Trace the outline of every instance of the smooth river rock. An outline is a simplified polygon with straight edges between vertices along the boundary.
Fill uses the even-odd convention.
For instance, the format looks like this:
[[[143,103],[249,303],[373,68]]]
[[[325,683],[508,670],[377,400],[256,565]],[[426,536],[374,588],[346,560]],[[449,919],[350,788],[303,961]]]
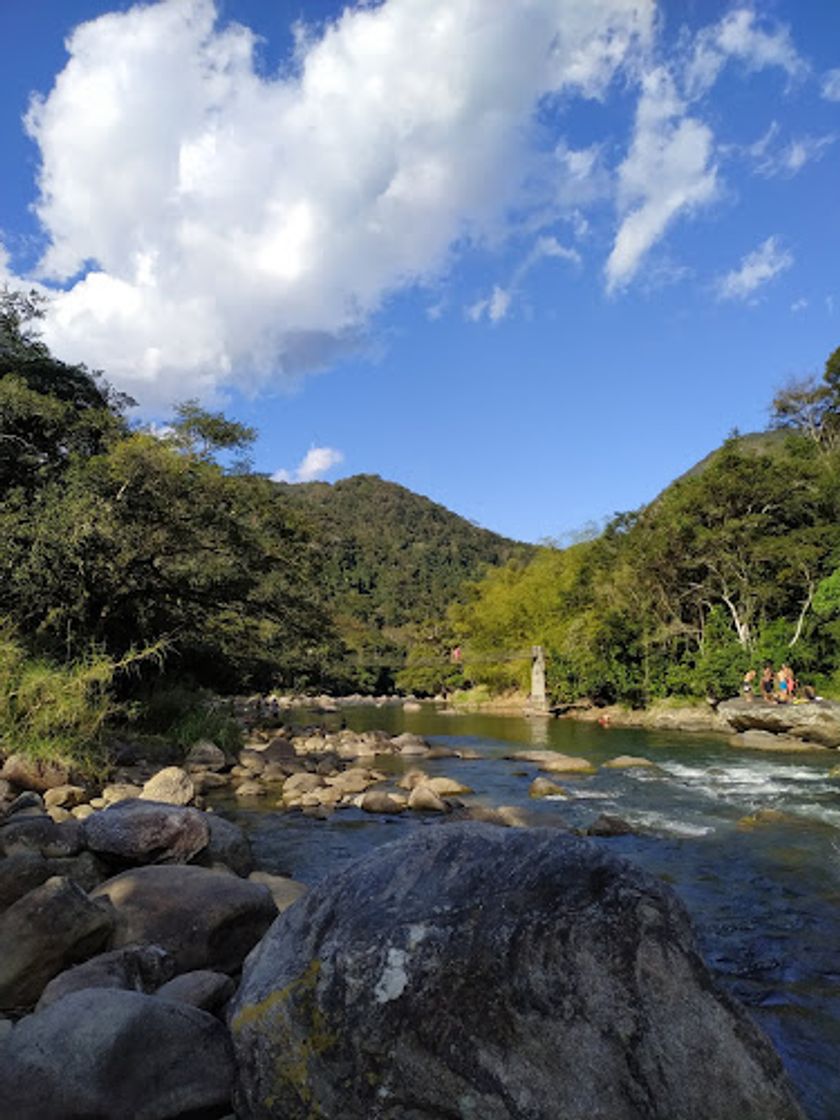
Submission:
[[[73,992],[91,988],[128,990],[152,993],[174,975],[175,963],[171,955],[157,945],[137,945],[100,954],[57,975],[44,989],[36,1007],[36,1012],[42,1010]]]
[[[82,824],[85,845],[93,851],[126,863],[185,863],[208,845],[210,837],[206,814],[196,809],[136,799],[121,800],[116,804],[85,819]]]
[[[556,751],[536,749],[513,752],[503,757],[510,760],[534,764],[544,771],[553,773],[576,774],[595,774],[595,769],[591,762],[583,758],[569,756]]]
[[[228,1032],[214,1016],[188,1005],[129,991],[90,989],[69,994],[48,1008],[19,1022],[0,1051],[0,1088],[4,1117],[17,1120],[170,1120],[180,1117],[221,1117],[229,1099],[234,1070]]]
[[[107,901],[93,902],[79,886],[67,879],[55,877],[26,894],[0,915],[0,1011],[19,1010],[33,1006],[50,980],[70,965],[87,959],[108,946],[115,925],[115,916]]]
[[[468,823],[421,830],[326,879],[277,920],[248,961],[229,1015],[238,1065],[237,1116],[258,1120],[327,1117],[345,1120],[439,1120],[774,1120],[803,1120],[776,1053],[739,1005],[717,990],[697,951],[687,913],[673,892],[650,876],[584,840],[546,829],[506,830]]]
[[[237,971],[246,955],[263,935],[277,915],[277,908],[268,887],[227,873],[194,866],[161,865],[141,867],[124,872],[102,884],[92,894],[93,899],[109,899],[116,913],[114,948],[145,941],[160,946],[175,957],[177,973],[200,969],[209,969],[230,973]]]

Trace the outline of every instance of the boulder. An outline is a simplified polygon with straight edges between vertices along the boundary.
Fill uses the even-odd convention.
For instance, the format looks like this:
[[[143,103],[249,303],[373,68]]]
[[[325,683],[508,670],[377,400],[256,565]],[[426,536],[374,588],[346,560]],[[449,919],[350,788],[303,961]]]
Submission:
[[[0,911],[4,910],[33,889],[55,876],[68,878],[87,893],[110,875],[92,852],[84,851],[73,857],[46,858],[38,853],[30,851],[21,851],[0,860]]]
[[[62,762],[50,760],[33,758],[20,754],[12,754],[6,760],[0,773],[0,777],[8,781],[14,786],[22,790],[29,790],[42,793],[48,789],[68,784],[70,777],[69,767]]]
[[[4,820],[9,821],[12,817],[19,818],[30,816],[42,816],[45,812],[45,805],[41,794],[33,791],[25,791],[13,799],[6,807]]]
[[[260,775],[267,765],[267,761],[262,752],[251,748],[245,748],[238,754],[238,766],[251,775]]]
[[[105,785],[102,790],[101,796],[104,803],[103,807],[108,807],[123,801],[137,799],[141,797],[144,788],[133,783],[123,782],[116,782]]]
[[[396,784],[398,788],[409,791],[422,784],[428,781],[429,775],[423,770],[419,768],[412,768],[403,775]]]
[[[424,784],[431,789],[441,797],[450,796],[457,796],[474,793],[471,788],[450,778],[443,776],[427,778]]]
[[[82,847],[82,826],[75,820],[56,823],[48,815],[30,818],[14,819],[0,828],[0,853],[7,856],[21,852],[28,851],[47,857],[63,857],[77,855]]]
[[[584,830],[584,835],[595,837],[612,837],[634,834],[634,829],[625,819],[612,814],[602,813],[590,824]]]
[[[234,993],[236,986],[233,980],[226,974],[208,970],[195,970],[180,975],[162,985],[155,994],[158,998],[189,1005],[211,1013],[217,1012],[230,998]]]
[[[44,795],[44,803],[47,809],[55,807],[70,809],[86,801],[87,797],[86,790],[81,786],[67,784],[47,789]]]
[[[377,779],[372,777],[368,769],[357,767],[352,767],[327,779],[327,783],[340,789],[343,794],[355,794],[362,793],[372,785],[376,783]]]
[[[447,804],[435,790],[426,784],[421,784],[412,788],[408,798],[408,808],[415,811],[444,813],[449,811]]]
[[[92,989],[72,993],[35,1015],[20,1021],[0,1053],[0,1077],[5,1115],[16,1120],[79,1120],[80,1116],[104,1120],[164,1120],[185,1116],[222,1116],[229,1099],[234,1072],[229,1036],[223,1025],[210,1014],[193,1007],[130,991]]]
[[[262,797],[266,796],[268,792],[267,787],[259,781],[253,780],[245,780],[238,785],[235,790],[235,797],[244,799]]]
[[[747,749],[774,752],[781,752],[794,753],[828,749],[817,744],[799,739],[787,734],[775,733],[766,730],[750,729],[736,734],[729,736],[729,745],[737,749]]]
[[[144,866],[124,872],[100,885],[92,894],[92,899],[109,899],[116,913],[116,927],[112,944],[117,948],[139,942],[146,942],[161,946],[175,957],[177,973],[207,968],[224,972],[234,972],[277,915],[277,908],[267,887],[232,875],[195,866]]]
[[[595,772],[594,766],[586,759],[570,756],[550,750],[525,750],[512,752],[504,757],[510,760],[535,764],[540,769],[547,772],[572,774],[576,773],[585,774],[591,774]]]
[[[175,963],[171,955],[157,945],[138,945],[115,950],[98,955],[57,975],[45,986],[35,1010],[39,1012],[72,992],[88,989],[116,989],[152,993],[174,975]]]
[[[195,788],[189,775],[182,768],[175,766],[171,766],[161,770],[144,784],[140,797],[143,800],[180,806],[188,805],[193,799],[195,795]]]
[[[306,885],[291,878],[276,875],[260,870],[252,872],[248,877],[250,881],[264,885],[269,889],[279,912],[283,912],[305,894],[308,889]]]
[[[832,748],[840,747],[840,704],[828,701],[822,701],[800,704],[787,704],[767,703],[757,699],[751,702],[738,698],[723,702],[717,707],[718,714],[725,719],[730,728],[736,731],[760,730],[778,734],[787,734],[804,741]]]
[[[644,757],[627,755],[620,755],[608,760],[602,764],[603,768],[612,769],[651,768],[656,769],[656,764]]]
[[[675,893],[652,877],[584,840],[548,829],[506,830],[471,824],[420,830],[327,878],[278,920],[248,960],[229,1014],[239,1074],[236,1114],[254,1120],[330,1117],[352,1120],[461,1116],[493,1120],[677,1120],[802,1120],[778,1056],[744,1011],[717,989],[696,948],[687,913]]]
[[[398,751],[402,756],[424,756],[428,754],[430,749],[429,744],[421,736],[408,733],[404,733],[395,737],[391,741],[392,747]]]
[[[29,892],[6,909],[0,917],[0,1010],[9,1011],[24,1009],[34,1005],[46,985],[52,978],[72,964],[85,960],[107,947],[114,929],[115,916],[110,904],[93,900],[76,884],[66,878],[54,877]]]
[[[209,841],[206,847],[191,861],[200,866],[216,869],[221,865],[228,868],[238,876],[247,878],[253,869],[253,857],[247,836],[239,826],[215,813],[205,814],[205,821],[209,831]]]
[[[529,789],[529,797],[536,799],[550,796],[557,797],[568,797],[566,789],[544,777],[536,777],[531,783]]]
[[[208,845],[209,838],[208,815],[195,809],[136,799],[122,801],[85,819],[82,823],[84,843],[92,850],[125,863],[173,863],[186,862]]]
[[[357,802],[359,808],[366,812],[391,815],[403,812],[406,807],[406,802],[393,794],[378,790],[370,790],[358,797]]]
[[[225,768],[227,764],[227,759],[223,750],[209,740],[202,740],[193,744],[187,754],[185,761],[186,770],[204,770],[217,772]]]
[[[325,780],[321,775],[304,772],[291,775],[283,784],[282,791],[283,798],[287,800],[294,797],[299,797],[325,785]]]

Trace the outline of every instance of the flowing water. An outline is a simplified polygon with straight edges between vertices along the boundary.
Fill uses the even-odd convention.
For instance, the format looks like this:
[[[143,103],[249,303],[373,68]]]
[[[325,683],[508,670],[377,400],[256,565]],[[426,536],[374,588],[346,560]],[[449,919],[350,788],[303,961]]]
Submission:
[[[676,889],[693,916],[702,953],[722,984],[745,1005],[779,1050],[809,1120],[840,1120],[840,780],[827,777],[838,756],[833,751],[791,755],[736,751],[720,737],[635,731],[566,721],[481,715],[445,715],[428,708],[419,713],[372,707],[345,710],[341,717],[355,730],[376,728],[417,733],[444,747],[471,747],[482,755],[478,761],[377,759],[377,767],[397,773],[419,764],[429,773],[451,776],[474,789],[468,804],[519,806],[529,824],[580,828],[603,812],[619,815],[635,827],[635,835],[593,840],[638,863]],[[440,826],[437,820],[418,813],[379,818],[354,809],[338,811],[327,821],[280,812],[265,804],[245,809],[223,800],[214,803],[248,830],[260,867],[311,883],[382,843],[405,836],[410,829]],[[641,755],[656,763],[656,769],[602,770],[590,777],[550,776],[567,789],[570,797],[530,801],[527,790],[537,768],[503,759],[513,749],[550,747],[600,763],[620,754]],[[750,826],[742,818],[764,808],[779,811],[772,819]]]

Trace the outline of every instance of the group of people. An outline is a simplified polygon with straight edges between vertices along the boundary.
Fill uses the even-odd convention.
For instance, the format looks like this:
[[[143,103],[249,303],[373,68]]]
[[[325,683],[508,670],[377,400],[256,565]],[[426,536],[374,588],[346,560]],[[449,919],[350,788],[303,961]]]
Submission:
[[[789,664],[783,663],[778,671],[774,670],[773,662],[767,660],[764,664],[758,686],[763,700],[769,703],[791,703],[816,700],[815,690],[809,684],[802,687],[800,697],[798,683]],[[749,669],[743,679],[743,694],[746,700],[752,700],[755,694],[757,670]]]

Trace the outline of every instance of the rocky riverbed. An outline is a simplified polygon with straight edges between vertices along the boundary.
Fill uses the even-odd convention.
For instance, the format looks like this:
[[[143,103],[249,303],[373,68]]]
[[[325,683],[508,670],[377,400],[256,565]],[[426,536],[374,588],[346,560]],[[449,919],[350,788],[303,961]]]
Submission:
[[[610,1117],[730,1116],[726,1102],[738,1101],[738,1117],[800,1116],[774,1053],[736,1005],[717,991],[696,952],[686,914],[668,890],[632,866],[556,829],[509,832],[463,821],[469,815],[514,824],[503,812],[470,807],[470,786],[425,768],[449,759],[470,763],[476,752],[433,745],[417,734],[313,728],[288,736],[251,722],[250,740],[234,760],[211,743],[196,744],[183,765],[157,768],[139,759],[121,767],[105,785],[91,790],[59,767],[6,758],[0,788],[0,1088],[10,1116],[43,1120],[83,1115],[117,1117],[250,1116],[428,1117],[441,1115],[444,1096],[462,1117],[555,1117],[558,1099],[571,1120],[608,1108]],[[384,817],[406,814],[447,823],[372,854],[307,894],[303,885],[256,868],[244,832],[206,805],[219,790],[229,790],[241,805],[269,803],[279,812],[319,818],[350,809]],[[557,778],[585,777],[594,767],[584,758],[540,750],[512,752],[511,763],[543,768],[531,784],[532,797],[563,797]],[[725,1088],[711,1113],[691,1096],[689,1074],[699,1052]],[[646,758],[619,755],[607,762],[615,770],[653,766]],[[621,822],[605,820],[593,835],[621,835]],[[677,1034],[667,1025],[691,1003]]]

